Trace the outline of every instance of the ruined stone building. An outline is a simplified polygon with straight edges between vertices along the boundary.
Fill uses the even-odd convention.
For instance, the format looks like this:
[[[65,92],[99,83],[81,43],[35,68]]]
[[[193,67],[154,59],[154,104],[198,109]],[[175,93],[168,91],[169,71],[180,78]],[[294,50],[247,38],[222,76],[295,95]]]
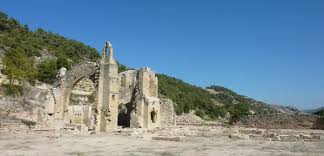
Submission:
[[[113,56],[113,49],[110,42],[106,42],[105,46],[102,53],[102,58],[96,63],[88,63],[77,66],[68,71],[63,68],[58,76],[59,80],[55,88],[51,89],[51,95],[48,96],[45,104],[47,113],[49,116],[49,122],[52,122],[59,128],[71,126],[81,126],[82,130],[111,131],[121,128],[140,128],[153,129],[175,125],[175,115],[172,101],[167,99],[160,99],[158,95],[158,79],[153,71],[148,68],[143,68],[134,70],[130,70],[118,73],[118,65]]]

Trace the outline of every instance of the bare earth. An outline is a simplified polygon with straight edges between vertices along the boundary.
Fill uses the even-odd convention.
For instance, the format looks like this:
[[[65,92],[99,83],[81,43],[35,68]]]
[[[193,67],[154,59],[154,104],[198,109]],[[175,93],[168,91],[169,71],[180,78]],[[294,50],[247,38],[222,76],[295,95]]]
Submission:
[[[74,135],[70,134],[57,138],[50,138],[37,135],[16,137],[18,136],[8,136],[1,134],[0,139],[0,155],[28,155],[32,156],[37,155],[44,156],[73,155],[83,156],[92,155],[129,155],[133,156],[154,155],[172,156],[175,155],[185,156],[226,155],[280,155],[285,156],[290,155],[299,156],[297,155],[323,156],[324,150],[324,142],[290,142],[268,141],[244,140],[239,140],[222,137],[215,137],[211,138],[203,137],[190,137],[184,138],[181,142],[163,141],[132,137],[133,136],[121,136],[110,134],[103,134],[87,135],[83,134]]]

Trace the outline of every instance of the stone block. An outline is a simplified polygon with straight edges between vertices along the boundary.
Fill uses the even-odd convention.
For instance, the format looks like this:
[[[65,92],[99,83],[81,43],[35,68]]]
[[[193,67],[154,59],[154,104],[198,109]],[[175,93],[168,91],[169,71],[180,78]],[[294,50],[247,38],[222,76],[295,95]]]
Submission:
[[[265,140],[268,138],[265,138],[265,137],[261,135],[251,134],[250,136],[249,134],[249,139],[254,140]]]
[[[299,136],[285,135],[280,135],[279,137],[281,141],[293,142],[296,141],[300,140],[300,137]]]
[[[156,136],[151,138],[153,139],[151,140],[156,140],[171,141],[180,142],[182,139],[182,137],[177,136],[179,137],[174,137],[160,136]]]
[[[319,141],[321,138],[321,136],[317,135],[302,135],[304,134],[300,135],[300,138],[305,141]]]
[[[234,139],[241,139],[248,140],[249,139],[249,135],[239,134],[229,134],[229,138]]]

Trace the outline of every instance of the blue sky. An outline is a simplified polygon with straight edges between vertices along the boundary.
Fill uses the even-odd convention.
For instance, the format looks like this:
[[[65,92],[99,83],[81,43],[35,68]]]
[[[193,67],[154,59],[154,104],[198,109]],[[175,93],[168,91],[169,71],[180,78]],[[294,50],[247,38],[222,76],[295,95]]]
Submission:
[[[202,87],[214,84],[224,86],[243,94],[269,103],[292,106],[302,109],[324,106],[324,1],[320,0],[224,0],[163,0],[159,1],[145,0],[120,0],[116,1],[102,0],[54,0],[50,1],[38,0],[29,1],[9,0],[0,0],[0,9],[33,29],[40,27],[45,29],[85,43],[99,50],[102,49],[105,40],[110,40],[113,45],[116,57],[120,62],[131,67],[141,67],[148,66],[157,72],[167,74]]]

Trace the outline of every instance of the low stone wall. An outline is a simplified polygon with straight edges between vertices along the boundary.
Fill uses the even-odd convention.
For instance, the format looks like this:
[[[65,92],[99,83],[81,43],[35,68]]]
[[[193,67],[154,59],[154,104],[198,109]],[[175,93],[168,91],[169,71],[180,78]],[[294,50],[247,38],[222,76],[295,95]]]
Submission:
[[[22,105],[21,105],[19,100],[17,99],[15,99],[7,97],[0,97],[0,115],[3,114],[7,114],[7,115],[12,112],[19,112],[24,111],[24,109]]]
[[[0,136],[2,133],[2,135],[19,134],[28,134],[31,130],[27,125],[20,123],[8,123],[4,124],[4,125],[0,127]]]
[[[176,119],[174,110],[173,103],[171,100],[167,99],[161,99],[160,103],[161,105],[161,127],[167,127],[171,126],[176,125]]]
[[[0,121],[0,133],[9,134],[26,133],[28,133],[30,131],[32,127],[29,127],[28,124],[23,123],[21,120],[17,119],[3,119],[1,120]]]
[[[261,128],[268,129],[324,129],[324,118],[317,116],[305,114],[297,114],[293,115],[281,114],[276,114],[272,115],[253,115],[242,117],[237,123],[236,121],[236,125],[247,127]]]
[[[300,141],[313,142],[320,141],[324,141],[324,131],[320,130],[298,130],[276,129],[263,129],[253,128],[235,127],[213,126],[188,126],[181,125],[183,126],[179,126],[171,128],[167,128],[153,132],[154,135],[162,137],[208,137],[229,138],[237,140],[238,139],[247,140],[270,141],[280,141],[287,142]]]

